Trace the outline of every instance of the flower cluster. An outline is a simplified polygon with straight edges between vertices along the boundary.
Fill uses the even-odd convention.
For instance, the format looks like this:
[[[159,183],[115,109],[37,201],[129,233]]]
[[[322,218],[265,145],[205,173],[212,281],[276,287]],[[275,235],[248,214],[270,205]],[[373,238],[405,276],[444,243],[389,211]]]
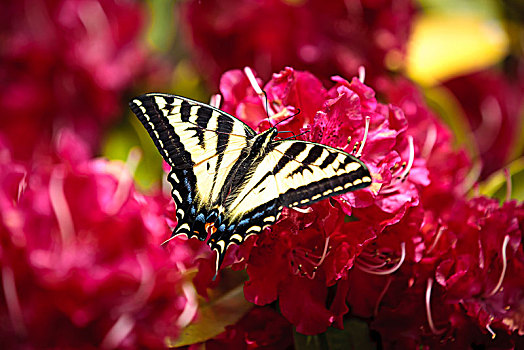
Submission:
[[[509,337],[513,331],[524,332],[522,317],[524,262],[521,233],[524,223],[524,205],[509,200],[500,208],[498,201],[481,197],[468,200],[464,197],[471,163],[464,152],[452,149],[450,132],[425,105],[421,95],[411,83],[403,79],[383,81],[381,87],[388,99],[397,105],[378,103],[373,90],[355,77],[350,81],[334,76],[332,88],[327,88],[312,74],[287,68],[277,74],[263,87],[268,99],[267,104],[252,69],[228,71],[222,76],[220,90],[224,98],[222,107],[260,131],[280,121],[279,127],[303,139],[343,149],[356,155],[367,165],[373,178],[371,187],[326,200],[298,210],[285,209],[281,219],[256,238],[252,237],[240,248],[230,251],[228,261],[236,269],[246,267],[249,278],[244,287],[246,299],[260,306],[278,301],[281,314],[302,334],[318,334],[331,326],[342,327],[344,317],[350,314],[369,319],[371,327],[380,332],[384,347],[424,345],[438,347],[489,344],[496,333],[498,342],[510,344],[516,340]]]
[[[373,67],[368,73],[374,76],[382,74],[389,69],[396,69],[401,65],[410,31],[415,5],[412,0],[338,0],[326,2],[321,0],[291,1],[272,0],[268,1],[188,1],[181,4],[181,18],[191,41],[191,49],[206,77],[215,84],[225,70],[251,65],[265,78],[269,78],[272,72],[292,63],[295,67],[307,70],[326,80],[335,72],[347,76],[356,74],[359,66]],[[233,51],[234,55],[223,53]]]
[[[3,83],[0,88],[0,110],[2,114],[2,124],[0,128],[16,159],[31,159],[37,153],[45,153],[50,150],[51,141],[57,130],[65,126],[75,131],[90,147],[92,153],[98,149],[104,129],[121,114],[124,106],[121,102],[124,91],[134,79],[143,73],[148,61],[145,53],[138,43],[143,21],[143,12],[137,3],[110,0],[92,1],[51,1],[37,0],[29,4],[17,1],[6,3],[1,15],[3,44],[0,53],[1,66],[0,73]]]
[[[88,158],[87,148],[72,132],[61,131],[56,154],[35,164],[30,168],[12,160],[10,151],[4,144],[0,149],[0,259],[3,301],[1,305],[0,339],[4,346],[53,347],[82,347],[87,345],[108,348],[162,347],[166,336],[174,336],[194,318],[196,310],[195,291],[183,272],[190,266],[175,258],[178,254],[170,254],[160,247],[160,242],[169,233],[163,215],[166,199],[162,196],[145,196],[135,191],[132,178],[124,164]]]
[[[514,75],[511,81],[504,73],[494,69],[490,69],[463,76],[456,77],[445,82],[444,86],[450,90],[460,103],[472,130],[473,136],[475,142],[483,164],[481,178],[485,178],[511,161],[512,156],[511,151],[519,141],[519,131],[521,127],[522,119],[521,111],[524,106],[523,89],[524,74],[520,72]]]

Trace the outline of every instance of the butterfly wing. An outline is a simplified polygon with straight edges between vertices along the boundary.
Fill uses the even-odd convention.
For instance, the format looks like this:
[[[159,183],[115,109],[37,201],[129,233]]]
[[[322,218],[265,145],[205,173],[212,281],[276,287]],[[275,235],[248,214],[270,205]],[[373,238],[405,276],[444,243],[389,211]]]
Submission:
[[[241,157],[249,139],[257,134],[241,121],[224,112],[205,104],[182,97],[167,94],[151,93],[134,98],[130,103],[131,108],[147,130],[166,162],[173,167],[167,178],[172,185],[172,195],[177,208],[176,214],[178,222],[173,235],[185,234],[189,237],[196,235],[203,241],[207,236],[204,226],[209,211],[223,200],[225,182],[233,165]]]
[[[230,244],[241,244],[248,236],[261,232],[266,227],[275,222],[284,206],[293,207],[308,205],[331,196],[337,195],[369,186],[372,180],[368,169],[360,160],[345,152],[328,146],[304,141],[289,140],[285,141],[273,141],[267,153],[257,161],[252,163],[251,168],[246,174],[243,185],[238,187],[228,196],[225,205],[227,215],[224,221],[224,227],[217,241],[211,247],[223,255]]]

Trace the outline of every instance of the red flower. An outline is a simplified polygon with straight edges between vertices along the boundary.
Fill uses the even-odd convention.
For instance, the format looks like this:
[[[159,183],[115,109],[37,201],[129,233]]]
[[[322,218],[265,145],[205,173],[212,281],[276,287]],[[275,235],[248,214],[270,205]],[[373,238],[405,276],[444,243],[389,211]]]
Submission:
[[[377,84],[377,90],[384,95],[389,102],[401,108],[405,115],[409,125],[406,132],[413,137],[414,143],[420,146],[415,150],[417,158],[425,159],[429,180],[429,185],[423,188],[421,194],[424,207],[439,215],[441,211],[449,209],[453,204],[455,200],[461,200],[464,193],[470,189],[471,183],[468,183],[467,176],[472,166],[471,161],[464,150],[455,150],[451,132],[440,120],[438,116],[426,105],[423,95],[415,85],[406,79],[399,77],[395,79],[382,78]]]
[[[356,263],[357,268],[350,271],[350,285],[360,286],[350,289],[348,296],[353,312],[364,317],[373,317],[372,327],[380,332],[385,347],[424,345],[434,348],[465,348],[477,343],[496,348],[509,348],[520,340],[510,334],[515,330],[522,332],[521,307],[523,300],[522,287],[523,274],[521,233],[523,206],[510,201],[500,208],[497,201],[484,198],[477,198],[470,201],[459,201],[451,208],[449,217],[442,217],[439,226],[431,225],[431,216],[426,216],[418,232],[416,228],[420,223],[412,225],[412,233],[405,227],[399,226],[411,216],[405,216],[399,224],[388,227],[377,240],[377,245],[386,246],[382,241],[390,235],[392,239],[402,234],[412,237],[413,250],[407,248],[405,261],[395,274],[381,275],[369,269],[369,259],[374,256],[374,263],[379,266],[379,256],[361,254]],[[427,231],[432,231],[431,235],[425,236]]]
[[[64,126],[71,128],[88,144],[91,152],[98,149],[103,127],[107,127],[122,111],[122,93],[136,77],[143,73],[147,62],[145,54],[139,46],[138,41],[142,26],[142,13],[138,4],[111,0],[89,1],[74,1],[66,0],[48,1],[36,0],[29,6],[22,2],[8,2],[2,12],[2,36],[4,40],[0,54],[1,61],[0,74],[3,82],[0,88],[0,111],[3,116],[1,128],[17,159],[29,159],[35,150],[44,154],[50,149],[53,132]]]
[[[337,287],[338,297],[331,304],[327,302],[328,287],[346,279],[347,273],[364,247],[387,227],[400,221],[408,209],[419,205],[419,190],[428,184],[427,171],[423,160],[415,158],[416,144],[406,134],[407,122],[399,108],[380,104],[375,99],[373,90],[354,78],[351,83],[341,78],[334,78],[335,86],[326,90],[317,78],[308,73],[287,68],[275,76],[264,88],[269,99],[267,118],[263,96],[259,92],[258,83],[250,70],[227,72],[221,79],[221,88],[224,98],[223,108],[245,120],[260,131],[279,122],[288,130],[296,134],[309,130],[302,138],[359,153],[371,172],[375,183],[370,188],[341,196],[309,206],[306,214],[291,210],[284,211],[282,219],[263,234],[231,253],[240,260],[239,266],[246,266],[250,279],[245,286],[245,297],[258,305],[265,305],[278,299],[283,315],[296,326],[298,331],[307,334],[322,332],[331,324],[341,325],[343,315],[349,311],[344,301],[348,286],[343,282]],[[404,254],[410,237],[401,237],[393,245],[391,255],[398,258]],[[300,301],[296,296],[299,290],[303,297]],[[361,149],[359,141],[367,137]],[[346,220],[350,214],[354,220]],[[306,302],[309,308],[301,307]]]
[[[391,1],[379,0],[353,1],[330,1],[310,0],[294,3],[276,0],[269,1],[190,1],[182,4],[181,11],[186,30],[190,36],[192,49],[199,65],[212,83],[216,84],[221,74],[228,70],[248,65],[252,66],[266,79],[270,77],[271,73],[291,64],[300,69],[306,69],[327,81],[332,74],[339,74],[350,76],[357,74],[358,67],[365,66],[371,75],[379,75],[387,69],[401,65],[414,11],[414,5],[411,0]]]
[[[519,81],[511,81],[516,77],[509,77],[498,71],[491,69],[451,79],[443,85],[450,89],[460,103],[470,124],[482,161],[481,179],[485,178],[511,161],[510,152],[518,142],[522,111],[524,105],[522,77]]]
[[[72,134],[64,133],[59,139],[59,162],[43,159],[31,169],[13,163],[6,148],[1,149],[0,217],[2,296],[0,338],[5,346],[52,347],[164,347],[164,337],[176,335],[179,329],[191,321],[196,311],[193,288],[185,279],[180,270],[184,268],[175,255],[170,255],[158,245],[168,233],[162,213],[166,200],[162,197],[152,197],[141,195],[134,190],[132,179],[123,165],[102,160],[89,160],[78,156],[84,148]]]

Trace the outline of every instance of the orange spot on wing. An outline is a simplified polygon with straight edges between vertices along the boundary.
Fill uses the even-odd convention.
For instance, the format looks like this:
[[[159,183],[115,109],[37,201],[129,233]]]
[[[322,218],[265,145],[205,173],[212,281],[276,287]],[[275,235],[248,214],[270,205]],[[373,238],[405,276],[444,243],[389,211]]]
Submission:
[[[209,233],[214,234],[217,230],[217,229],[214,225],[214,223],[207,223],[206,222],[205,227],[206,232],[211,232]]]

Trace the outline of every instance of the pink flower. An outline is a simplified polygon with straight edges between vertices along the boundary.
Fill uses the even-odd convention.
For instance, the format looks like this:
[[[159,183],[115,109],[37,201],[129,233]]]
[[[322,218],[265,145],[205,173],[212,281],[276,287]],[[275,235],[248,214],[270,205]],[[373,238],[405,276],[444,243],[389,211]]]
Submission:
[[[280,221],[228,254],[235,269],[246,267],[250,278],[244,288],[246,298],[260,306],[278,300],[281,313],[300,333],[315,334],[324,331],[330,325],[341,327],[351,305],[352,314],[373,319],[371,326],[380,332],[385,347],[426,345],[436,347],[453,342],[466,346],[474,343],[491,344],[489,331],[497,332],[502,342],[515,342],[508,332],[522,329],[521,286],[522,248],[519,243],[522,224],[522,208],[514,203],[507,203],[501,208],[493,201],[482,199],[467,201],[462,197],[468,185],[465,176],[472,166],[463,151],[453,151],[450,133],[424,103],[420,93],[406,80],[382,80],[380,89],[405,110],[378,102],[372,89],[356,79],[349,81],[335,76],[333,86],[325,89],[313,75],[286,68],[263,87],[269,97],[267,116],[263,95],[257,92],[259,82],[250,70],[226,72],[221,82],[225,108],[230,112],[248,120],[251,126],[261,131],[277,123],[304,139],[340,148],[361,156],[373,176],[373,186],[314,204],[304,210],[285,210]],[[461,334],[460,327],[468,330]],[[515,277],[506,274],[511,270]]]
[[[184,264],[160,247],[160,242],[168,233],[162,213],[167,200],[159,196],[145,196],[135,191],[131,177],[122,164],[83,158],[85,148],[73,133],[63,132],[59,138],[57,160],[39,158],[39,163],[29,168],[11,161],[8,148],[1,148],[0,228],[1,246],[0,258],[2,285],[0,338],[5,346],[52,347],[105,347],[110,348],[163,347],[165,336],[175,336],[181,328],[191,321],[196,311],[195,293],[191,284],[184,280]]]
[[[511,151],[518,142],[522,109],[524,105],[522,77],[516,76],[507,76],[503,73],[494,69],[490,69],[451,79],[443,84],[453,93],[463,109],[468,120],[482,160],[481,180],[485,178],[511,161]]]
[[[265,79],[269,78],[271,73],[291,64],[301,69],[305,69],[327,81],[332,74],[350,76],[357,74],[358,67],[365,66],[371,75],[378,76],[388,69],[394,69],[401,65],[414,11],[414,3],[410,0],[393,1],[378,0],[354,1],[334,1],[308,0],[297,3],[273,0],[264,2],[242,1],[190,1],[182,4],[181,11],[186,32],[190,35],[190,44],[199,66],[214,85],[218,82],[221,74],[230,69],[251,65]]]
[[[0,73],[3,82],[0,88],[0,111],[4,117],[0,129],[4,134],[16,159],[30,159],[34,152],[45,154],[50,149],[54,131],[64,126],[73,129],[89,146],[91,152],[98,150],[103,128],[109,126],[122,111],[122,94],[135,79],[145,72],[148,60],[145,53],[137,44],[142,28],[143,17],[140,6],[132,2],[120,2],[112,0],[88,1],[74,1],[66,0],[50,1],[36,0],[29,6],[22,2],[10,2],[3,11],[2,29],[3,47],[0,56],[2,63]]]
[[[406,131],[409,135],[413,137],[414,143],[420,145],[416,152],[417,156],[425,160],[430,184],[422,189],[422,201],[425,207],[438,215],[441,211],[451,207],[455,200],[461,200],[464,193],[469,190],[472,185],[467,177],[472,167],[472,163],[464,150],[455,150],[453,144],[453,136],[448,128],[442,123],[437,115],[426,105],[423,95],[415,85],[406,79],[399,77],[395,79],[382,78],[377,83],[377,90],[385,96],[389,102],[401,108],[405,115],[409,126]]]
[[[370,188],[341,196],[309,206],[306,214],[291,210],[285,210],[280,221],[258,237],[248,241],[240,248],[228,254],[240,260],[236,268],[246,266],[250,279],[245,286],[245,297],[259,306],[278,300],[282,314],[304,334],[313,334],[324,331],[331,324],[341,325],[343,315],[349,311],[345,303],[347,273],[353,266],[355,259],[367,245],[388,227],[400,221],[408,209],[419,205],[420,190],[429,183],[424,160],[415,157],[416,144],[406,133],[407,122],[402,112],[397,107],[382,105],[376,101],[373,90],[355,79],[350,82],[338,77],[334,78],[335,84],[329,89],[324,88],[318,79],[309,73],[286,68],[263,87],[269,99],[267,117],[263,95],[257,94],[258,84],[251,70],[226,72],[221,81],[221,90],[224,96],[223,109],[246,121],[260,131],[281,121],[282,128],[296,134],[307,131],[302,138],[362,154],[361,158],[370,169],[375,183]],[[401,237],[392,246],[391,257],[398,258],[405,254],[406,244],[411,249],[410,237]],[[327,304],[328,288],[339,283],[336,301]],[[302,298],[297,298],[298,289]]]

